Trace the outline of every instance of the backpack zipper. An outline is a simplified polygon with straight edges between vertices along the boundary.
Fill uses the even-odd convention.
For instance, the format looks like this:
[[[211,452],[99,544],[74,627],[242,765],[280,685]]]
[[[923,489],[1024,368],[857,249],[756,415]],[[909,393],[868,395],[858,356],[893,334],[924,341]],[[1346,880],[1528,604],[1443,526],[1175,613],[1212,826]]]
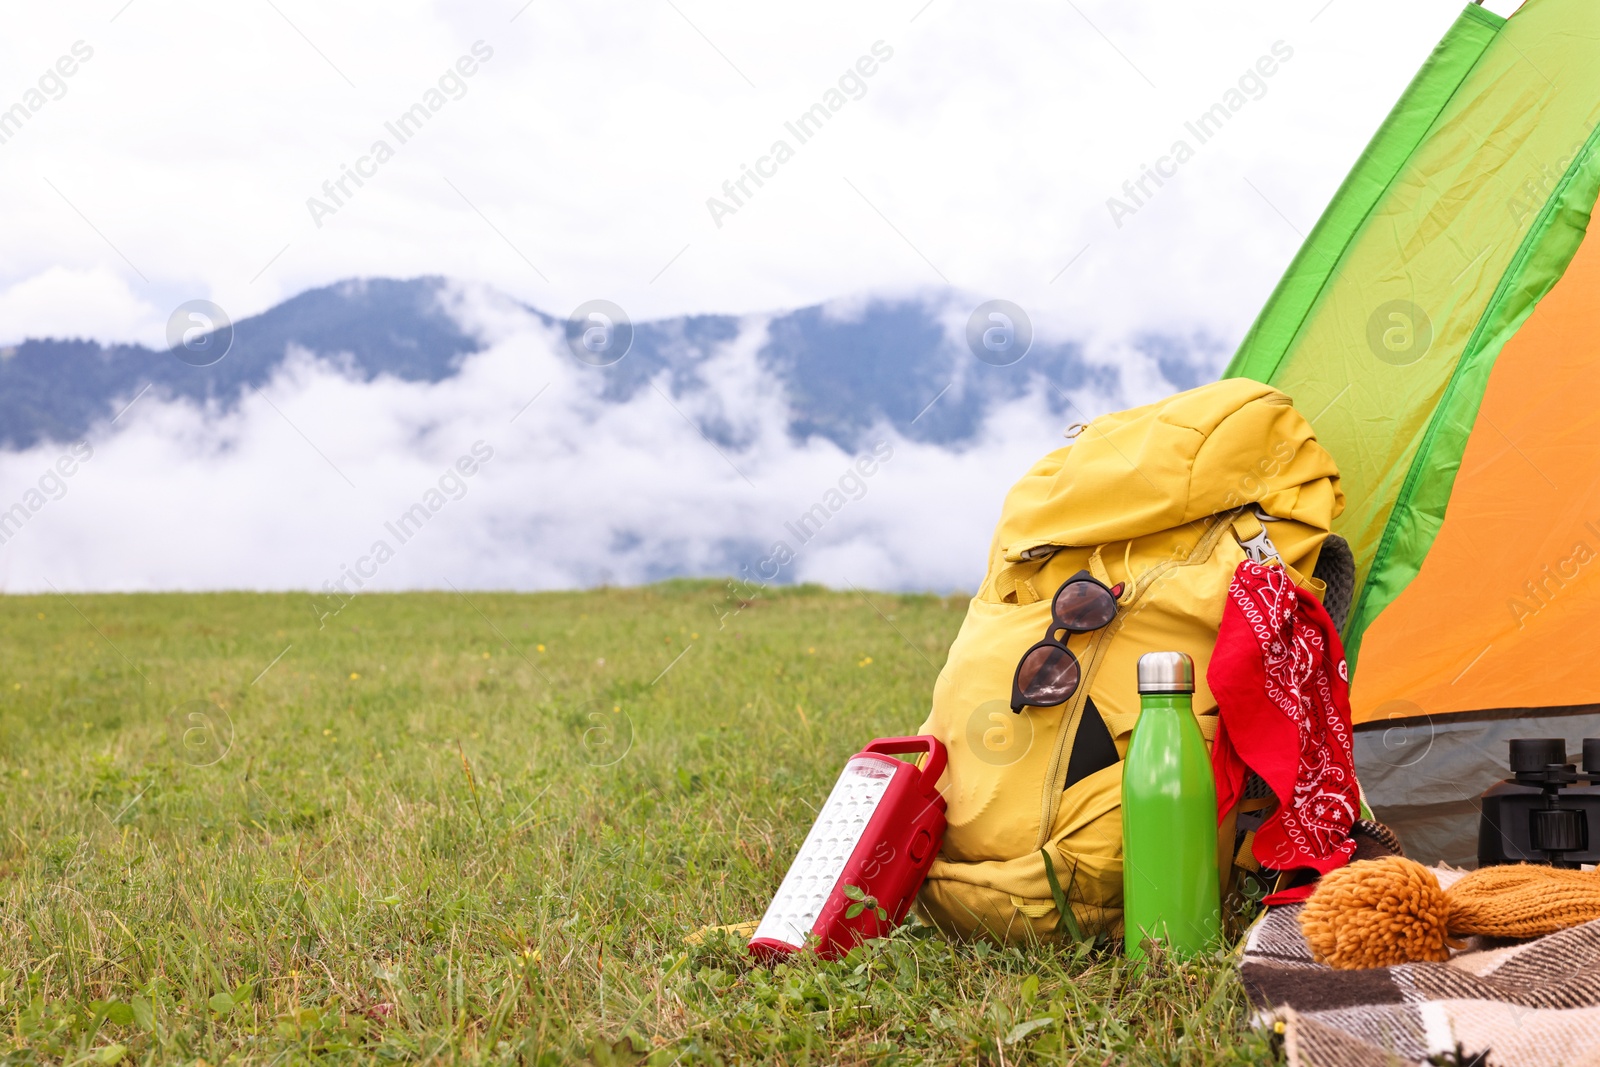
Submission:
[[[1063,795],[1068,741],[1075,737],[1106,647],[1121,629],[1130,612],[1161,576],[1174,567],[1189,566],[1209,561],[1224,533],[1231,532],[1233,521],[1245,508],[1210,516],[1213,526],[1203,534],[1185,559],[1168,559],[1150,568],[1130,585],[1127,602],[1119,606],[1117,618],[1108,626],[1094,634],[1089,648],[1081,659],[1083,671],[1079,688],[1070,700],[1046,773],[1041,801],[1041,820],[1035,850],[1047,848]]]

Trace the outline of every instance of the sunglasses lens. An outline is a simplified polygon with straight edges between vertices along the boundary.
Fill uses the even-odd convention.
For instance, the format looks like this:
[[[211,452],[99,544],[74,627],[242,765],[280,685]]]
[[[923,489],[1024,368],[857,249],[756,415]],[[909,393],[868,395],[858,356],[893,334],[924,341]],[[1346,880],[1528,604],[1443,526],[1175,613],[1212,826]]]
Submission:
[[[1056,645],[1039,645],[1029,651],[1022,660],[1018,673],[1018,688],[1029,705],[1037,707],[1051,707],[1064,702],[1072,696],[1079,684],[1080,670],[1078,661],[1072,653]]]
[[[1066,582],[1055,596],[1053,608],[1054,619],[1057,626],[1078,633],[1088,632],[1106,626],[1116,615],[1117,606],[1115,597],[1096,581],[1084,580]]]

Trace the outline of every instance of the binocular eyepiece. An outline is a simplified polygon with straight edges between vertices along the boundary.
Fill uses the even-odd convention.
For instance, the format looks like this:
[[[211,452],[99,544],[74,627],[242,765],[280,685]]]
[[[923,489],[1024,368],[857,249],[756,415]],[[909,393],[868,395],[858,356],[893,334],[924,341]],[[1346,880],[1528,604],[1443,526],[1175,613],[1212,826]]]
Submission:
[[[1600,737],[1582,740],[1582,770],[1568,762],[1564,738],[1517,738],[1509,741],[1509,766],[1514,776],[1491,787],[1482,795],[1479,840],[1479,866],[1524,862],[1571,868],[1600,862]]]
[[[1544,780],[1554,768],[1563,768],[1571,772],[1571,765],[1567,763],[1566,744],[1562,738],[1518,738],[1509,741],[1509,767],[1518,780]],[[1600,777],[1600,738],[1587,738],[1582,741],[1582,775],[1590,777]]]

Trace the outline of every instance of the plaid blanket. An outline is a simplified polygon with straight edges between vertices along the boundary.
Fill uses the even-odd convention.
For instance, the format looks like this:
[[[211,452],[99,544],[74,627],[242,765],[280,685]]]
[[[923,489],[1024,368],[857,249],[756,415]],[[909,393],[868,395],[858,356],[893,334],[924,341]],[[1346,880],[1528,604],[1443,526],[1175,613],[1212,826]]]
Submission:
[[[1248,936],[1239,969],[1260,1025],[1281,1026],[1289,1067],[1367,1067],[1374,1064],[1480,1064],[1492,1067],[1561,1067],[1565,1065],[1600,1065],[1600,920],[1530,941],[1492,943],[1476,938],[1446,963],[1420,963],[1358,971],[1339,971],[1314,962],[1296,919],[1303,904],[1271,908]],[[1434,871],[1445,888],[1466,872],[1441,868]]]

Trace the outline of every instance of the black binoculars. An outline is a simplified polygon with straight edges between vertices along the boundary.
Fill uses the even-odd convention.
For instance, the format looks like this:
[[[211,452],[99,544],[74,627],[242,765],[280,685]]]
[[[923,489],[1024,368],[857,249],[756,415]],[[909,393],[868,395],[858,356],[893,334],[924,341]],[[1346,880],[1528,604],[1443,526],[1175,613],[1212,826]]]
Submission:
[[[1582,770],[1567,762],[1565,740],[1560,738],[1512,739],[1509,743],[1509,763],[1514,776],[1495,784],[1482,795],[1478,852],[1479,867],[1502,864],[1531,863],[1567,868],[1600,863],[1600,738],[1587,738],[1582,741]]]

